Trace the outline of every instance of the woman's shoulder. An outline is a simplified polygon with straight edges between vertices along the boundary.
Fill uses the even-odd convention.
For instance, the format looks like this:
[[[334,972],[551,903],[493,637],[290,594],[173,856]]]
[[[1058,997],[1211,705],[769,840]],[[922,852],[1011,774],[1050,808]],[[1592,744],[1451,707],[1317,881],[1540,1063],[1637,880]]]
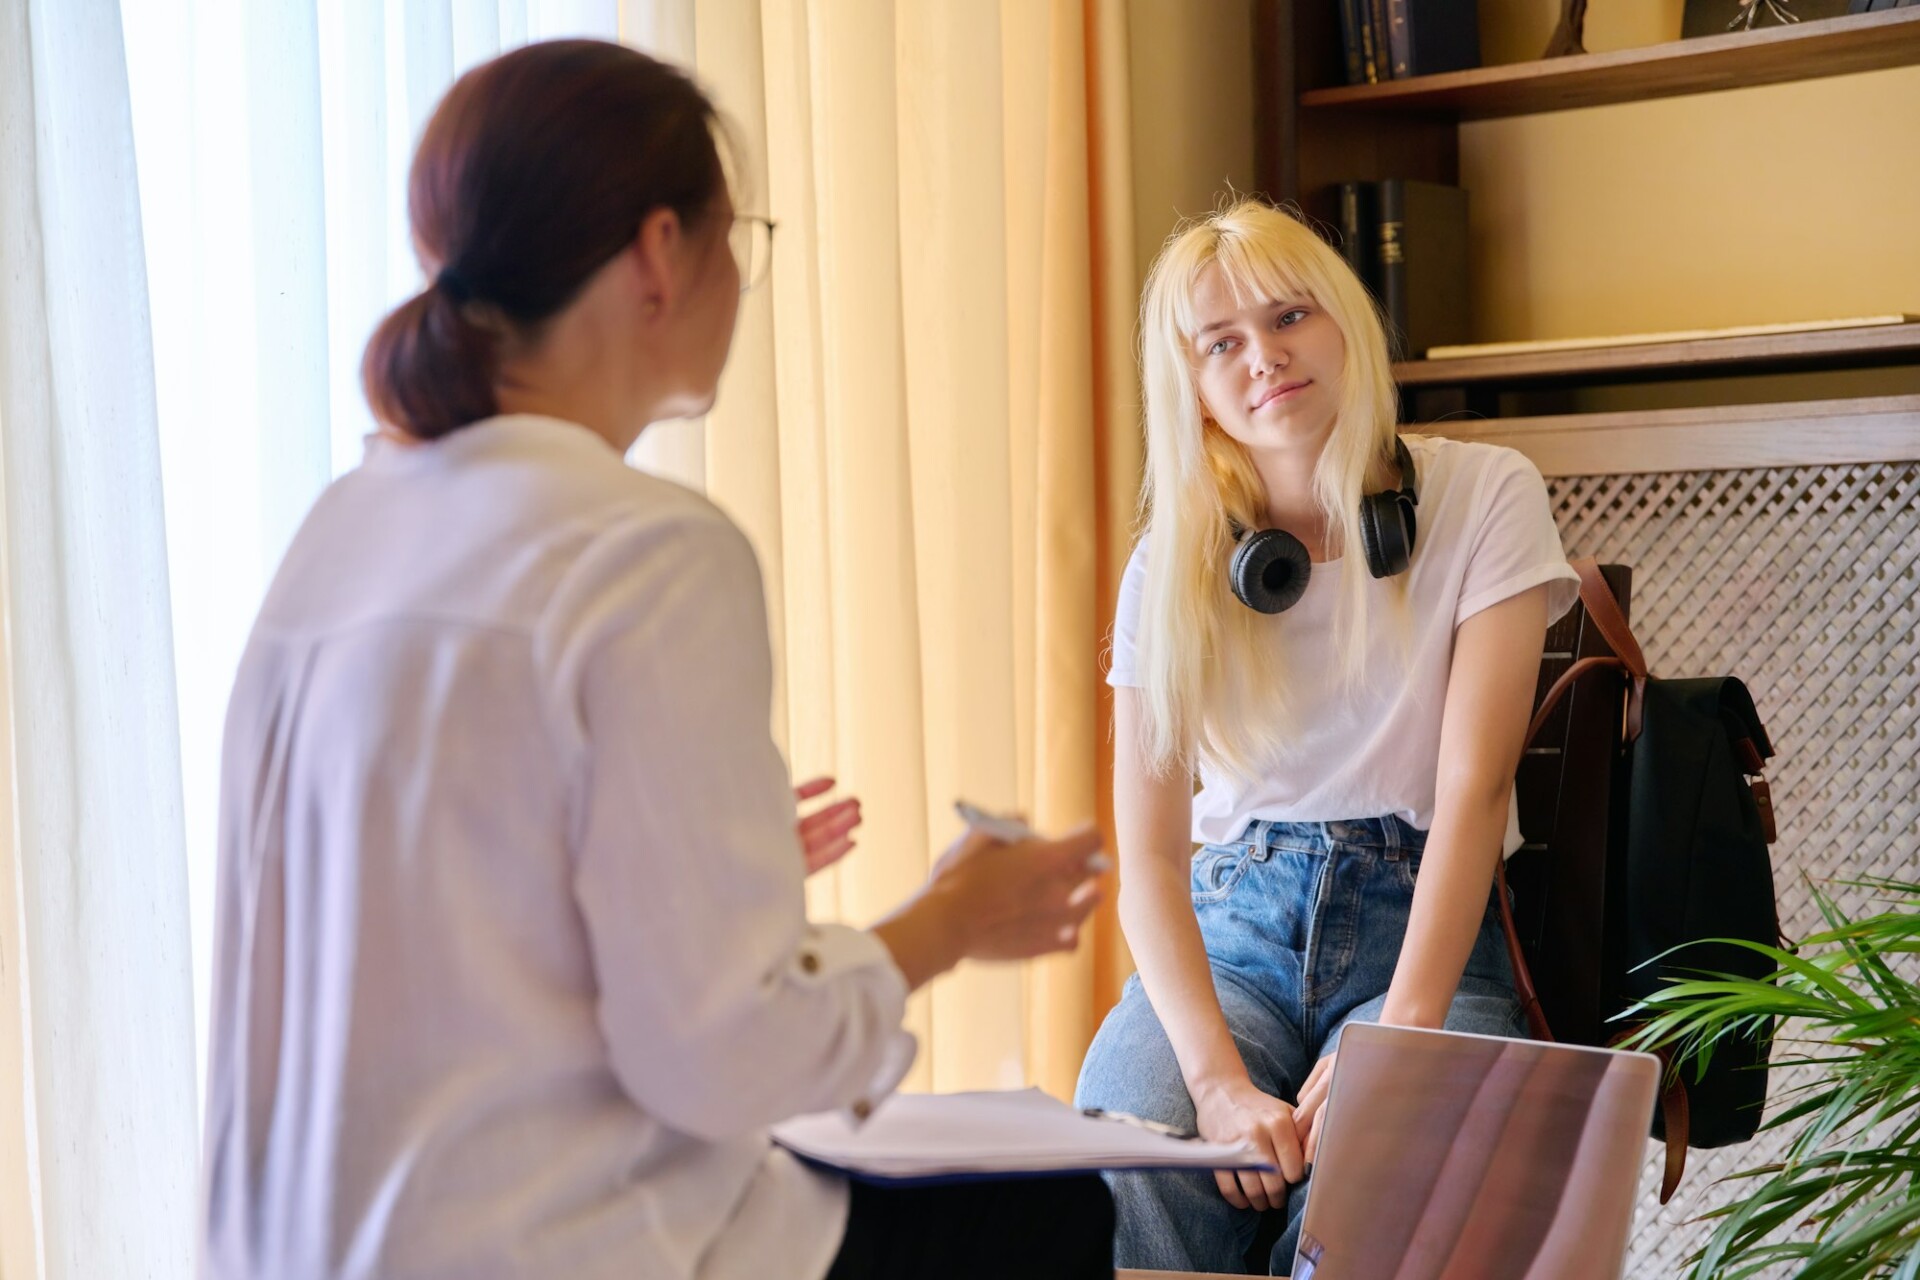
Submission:
[[[504,490],[511,491],[531,509],[588,541],[647,542],[659,537],[727,542],[744,541],[744,535],[724,510],[704,494],[676,480],[635,467],[589,429],[557,420],[523,416],[498,419],[489,424],[494,439],[486,447],[500,465],[494,470]]]

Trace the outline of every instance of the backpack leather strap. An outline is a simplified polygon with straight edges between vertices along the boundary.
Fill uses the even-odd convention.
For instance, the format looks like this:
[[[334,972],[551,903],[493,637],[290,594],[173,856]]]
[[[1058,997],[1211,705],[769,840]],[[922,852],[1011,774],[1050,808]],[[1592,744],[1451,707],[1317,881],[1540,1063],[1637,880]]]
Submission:
[[[1690,1106],[1686,1088],[1676,1076],[1663,1074],[1660,1102],[1666,1151],[1659,1203],[1665,1205],[1671,1198],[1684,1175],[1690,1128]],[[1661,1053],[1663,1063],[1668,1060],[1668,1054]]]
[[[1515,985],[1516,993],[1527,1021],[1531,1039],[1551,1043],[1556,1039],[1547,1021],[1527,963],[1511,908],[1505,872],[1505,858],[1501,857],[1496,865],[1495,880],[1495,894]]]
[[[1666,1151],[1660,1193],[1660,1204],[1667,1204],[1678,1186],[1684,1173],[1690,1133],[1690,1105],[1689,1096],[1673,1057],[1673,1046],[1669,1044],[1653,1049],[1661,1064],[1659,1103]],[[1635,1025],[1614,1038],[1611,1044],[1616,1045],[1640,1029]]]
[[[1628,742],[1636,741],[1641,731],[1645,688],[1649,673],[1643,653],[1602,574],[1594,557],[1585,557],[1571,562],[1580,578],[1580,596],[1587,613],[1630,676],[1630,688],[1626,713],[1625,737]]]
[[[1655,1050],[1662,1064],[1660,1098],[1665,1145],[1666,1149],[1659,1203],[1666,1204],[1674,1194],[1684,1174],[1690,1131],[1690,1103],[1686,1088],[1673,1064],[1670,1045]],[[1503,857],[1496,866],[1496,899],[1515,980],[1516,992],[1527,1020],[1531,1039],[1553,1043],[1556,1038],[1547,1022],[1524,955],[1508,898]],[[1629,1026],[1609,1042],[1615,1046],[1639,1028]]]
[[[1572,687],[1579,677],[1594,669],[1605,667],[1627,670],[1627,664],[1619,658],[1606,656],[1591,656],[1577,661],[1558,677],[1541,701],[1527,730],[1522,750],[1533,746],[1553,710]]]
[[[1650,1050],[1659,1058],[1661,1066],[1659,1103],[1665,1142],[1665,1156],[1659,1202],[1664,1205],[1670,1200],[1683,1177],[1690,1134],[1690,1100],[1673,1059],[1673,1046],[1668,1044]],[[1609,1039],[1608,1048],[1616,1048],[1639,1032],[1644,1024],[1629,1024]]]

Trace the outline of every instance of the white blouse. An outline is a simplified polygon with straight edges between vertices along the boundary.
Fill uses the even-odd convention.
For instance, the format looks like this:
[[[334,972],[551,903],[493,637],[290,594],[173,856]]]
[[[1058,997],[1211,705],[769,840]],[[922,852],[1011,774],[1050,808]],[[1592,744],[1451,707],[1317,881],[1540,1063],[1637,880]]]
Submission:
[[[786,1116],[874,1100],[897,1085],[915,1051],[901,1025],[907,986],[882,945],[866,932],[807,923],[790,777],[769,733],[771,666],[759,570],[744,535],[704,498],[633,470],[597,434],[563,421],[521,416],[489,419],[427,446],[372,443],[364,464],[325,491],[287,552],[241,662],[226,727],[206,1141],[203,1274],[211,1278],[708,1279],[823,1276],[845,1231],[846,1188],[771,1147],[765,1126]]]

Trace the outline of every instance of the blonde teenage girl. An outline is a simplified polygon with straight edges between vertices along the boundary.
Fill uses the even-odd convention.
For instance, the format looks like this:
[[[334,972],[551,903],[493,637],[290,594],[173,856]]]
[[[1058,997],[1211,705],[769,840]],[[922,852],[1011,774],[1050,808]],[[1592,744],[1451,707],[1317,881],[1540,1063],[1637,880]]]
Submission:
[[[1413,436],[1400,440],[1384,330],[1366,293],[1339,255],[1288,213],[1248,201],[1177,233],[1151,270],[1141,314],[1147,437],[1146,530],[1124,574],[1112,643],[1122,923],[1139,969],[1093,1042],[1079,1082],[1079,1102],[1257,1145],[1280,1173],[1114,1175],[1119,1266],[1240,1272],[1263,1211],[1284,1210],[1287,1229],[1260,1269],[1290,1270],[1331,1065],[1343,1025],[1358,1019],[1518,1036],[1524,1032],[1490,894],[1495,860],[1519,846],[1511,791],[1547,627],[1577,596],[1538,470],[1512,449]]]

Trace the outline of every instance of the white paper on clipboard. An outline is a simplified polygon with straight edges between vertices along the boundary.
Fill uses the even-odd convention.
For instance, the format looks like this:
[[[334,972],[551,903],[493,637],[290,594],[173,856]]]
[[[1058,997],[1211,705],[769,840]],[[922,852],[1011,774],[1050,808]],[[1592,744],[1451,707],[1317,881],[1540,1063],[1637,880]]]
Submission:
[[[1179,1137],[1113,1116],[1088,1116],[1038,1089],[942,1094],[895,1094],[883,1101],[863,1123],[840,1111],[804,1116],[773,1126],[773,1140],[804,1159],[866,1178],[918,1181],[1122,1169],[1271,1169],[1250,1146]]]

